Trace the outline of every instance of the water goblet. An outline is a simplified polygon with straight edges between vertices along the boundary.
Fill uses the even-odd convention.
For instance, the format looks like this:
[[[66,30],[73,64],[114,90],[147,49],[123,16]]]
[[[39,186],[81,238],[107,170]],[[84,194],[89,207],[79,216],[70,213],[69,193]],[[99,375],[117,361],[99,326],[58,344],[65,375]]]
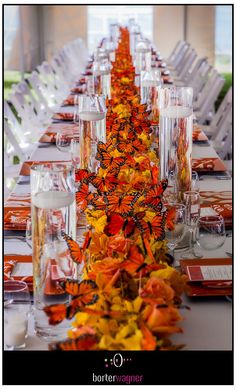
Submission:
[[[196,240],[198,245],[203,249],[210,250],[214,250],[220,248],[224,244],[226,237],[224,220],[222,216],[217,215],[215,216],[204,216],[199,218],[197,228]]]
[[[193,243],[196,229],[199,217],[200,217],[200,197],[199,192],[195,191],[186,191],[184,194],[184,199],[186,207],[186,224],[190,233],[189,238],[189,249],[182,256],[182,258],[201,258],[202,254],[197,251],[194,247]]]
[[[172,216],[173,226],[175,228],[168,228],[166,225],[165,232],[165,236],[167,240],[167,244],[171,252],[171,254],[174,259],[174,250],[178,244],[182,239],[185,233],[186,213],[186,208],[184,204],[174,202],[172,203],[165,204],[166,209],[170,212],[173,212],[173,218]],[[175,259],[174,264],[174,266],[178,266],[179,264]]]

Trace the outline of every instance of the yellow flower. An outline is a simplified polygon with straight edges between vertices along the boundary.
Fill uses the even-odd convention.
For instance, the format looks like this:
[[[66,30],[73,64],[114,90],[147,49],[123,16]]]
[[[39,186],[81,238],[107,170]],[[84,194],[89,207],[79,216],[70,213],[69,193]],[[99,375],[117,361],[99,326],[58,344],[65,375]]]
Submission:
[[[186,288],[186,277],[182,275],[175,269],[174,268],[167,265],[165,269],[161,269],[153,272],[152,271],[151,276],[153,276],[164,279],[169,281],[171,286],[174,290],[176,294],[176,295],[180,296]]]

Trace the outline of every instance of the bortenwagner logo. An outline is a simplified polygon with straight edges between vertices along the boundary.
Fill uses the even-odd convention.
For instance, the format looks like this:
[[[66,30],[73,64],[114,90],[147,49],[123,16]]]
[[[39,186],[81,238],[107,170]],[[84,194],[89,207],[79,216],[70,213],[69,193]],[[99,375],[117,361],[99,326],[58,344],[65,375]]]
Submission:
[[[105,382],[122,383],[130,384],[133,383],[142,383],[143,381],[144,376],[142,375],[137,375],[133,374],[133,375],[110,374],[98,375],[93,373],[92,380],[95,383]],[[112,368],[119,368],[128,363],[132,361],[132,358],[124,357],[119,353],[117,353],[112,357],[114,358],[106,358],[104,359],[105,367],[107,368],[111,367]]]

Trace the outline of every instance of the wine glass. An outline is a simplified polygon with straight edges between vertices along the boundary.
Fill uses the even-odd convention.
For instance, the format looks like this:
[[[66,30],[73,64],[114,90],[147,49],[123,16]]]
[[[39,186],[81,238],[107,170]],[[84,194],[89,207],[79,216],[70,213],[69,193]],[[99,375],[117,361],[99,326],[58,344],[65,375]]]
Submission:
[[[26,224],[26,242],[29,247],[32,248],[32,229],[31,218],[28,218]]]
[[[73,140],[73,135],[72,133],[64,132],[58,132],[56,135],[56,147],[57,147],[59,151],[64,152],[68,152],[70,151],[71,143],[72,138]]]
[[[199,192],[200,187],[199,186],[199,177],[197,172],[196,171],[192,171],[192,177],[191,190],[194,191]]]
[[[26,342],[28,327],[28,318],[31,310],[30,295],[28,287],[26,283],[22,281],[10,280],[4,282],[4,338],[5,344],[8,350],[20,349],[26,347]]]
[[[182,258],[200,258],[203,256],[195,250],[193,244],[194,237],[199,217],[200,217],[200,197],[199,192],[195,191],[186,191],[184,194],[184,199],[186,207],[186,224],[190,233],[189,240],[189,248],[187,252],[182,255]]]
[[[174,250],[178,244],[183,238],[185,232],[186,214],[186,208],[184,204],[174,202],[172,203],[165,204],[166,209],[170,212],[173,213],[171,218],[172,224],[171,228],[166,225],[165,228],[165,236],[168,242],[167,244],[171,252],[171,254],[174,259]],[[178,262],[176,260],[175,262],[175,266],[178,266]]]
[[[226,237],[225,229],[225,225],[223,217],[217,215],[215,216],[206,216],[200,217],[198,221],[197,232],[196,236],[197,244],[202,248],[208,250],[212,250],[217,249],[223,245],[225,241]]]

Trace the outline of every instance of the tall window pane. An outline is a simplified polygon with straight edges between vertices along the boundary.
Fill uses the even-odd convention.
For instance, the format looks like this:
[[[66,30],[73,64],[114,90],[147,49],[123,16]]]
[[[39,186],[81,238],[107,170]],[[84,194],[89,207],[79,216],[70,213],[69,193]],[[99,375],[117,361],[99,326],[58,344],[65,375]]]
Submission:
[[[142,31],[146,31],[145,32],[146,37],[152,39],[153,35],[153,6],[88,6],[88,43],[89,51],[92,52],[96,47],[100,41],[103,37],[109,35],[109,24],[116,22],[123,24],[127,23],[129,18],[133,17],[136,21],[141,27]]]
[[[215,30],[215,65],[218,70],[222,72],[227,72],[232,71],[232,6],[224,6],[220,5],[216,7]]]

